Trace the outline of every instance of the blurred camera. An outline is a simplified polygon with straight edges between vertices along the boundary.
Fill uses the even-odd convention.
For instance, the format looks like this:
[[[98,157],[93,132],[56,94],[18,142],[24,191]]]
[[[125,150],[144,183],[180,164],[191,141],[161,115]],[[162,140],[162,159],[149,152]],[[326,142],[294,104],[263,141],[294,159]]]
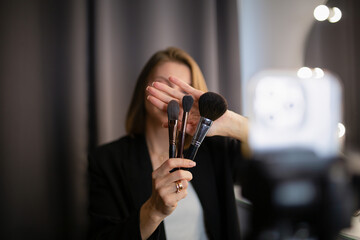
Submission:
[[[341,88],[338,79],[333,75],[326,72],[320,77],[315,77],[302,78],[298,77],[296,71],[269,70],[261,72],[254,76],[249,85],[249,95],[248,99],[250,104],[249,111],[250,126],[249,139],[249,143],[254,153],[258,154],[295,148],[300,149],[306,149],[311,151],[321,158],[325,158],[338,155],[340,148],[340,144],[338,136],[338,124],[341,120],[342,113],[341,108]]]
[[[268,70],[256,74],[249,83],[249,144],[253,154],[252,160],[248,161],[243,174],[242,195],[253,203],[253,212],[251,222],[251,232],[247,239],[267,240],[288,239],[337,239],[339,231],[350,224],[351,215],[354,210],[354,200],[344,160],[340,155],[341,143],[338,136],[338,124],[341,120],[342,112],[342,91],[338,80],[333,74],[326,72],[320,76],[315,75],[304,78],[298,76],[297,71],[279,70]]]

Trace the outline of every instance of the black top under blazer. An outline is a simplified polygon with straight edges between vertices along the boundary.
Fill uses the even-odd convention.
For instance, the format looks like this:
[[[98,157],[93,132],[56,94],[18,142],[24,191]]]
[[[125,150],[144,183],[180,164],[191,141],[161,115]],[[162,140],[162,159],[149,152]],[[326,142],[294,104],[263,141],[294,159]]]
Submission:
[[[89,179],[89,209],[90,221],[89,238],[94,239],[141,239],[139,224],[139,213],[142,205],[152,194],[152,166],[144,135],[136,136],[125,136],[118,140],[99,147],[89,155],[88,175]],[[190,170],[193,175],[192,184],[200,200],[203,209],[206,231],[209,239],[229,239],[233,240],[240,239],[240,233],[233,187],[238,180],[238,174],[242,163],[241,146],[239,141],[231,138],[215,136],[213,137],[206,137],[199,149],[195,159],[198,165]],[[162,222],[149,239],[166,239],[163,222]]]

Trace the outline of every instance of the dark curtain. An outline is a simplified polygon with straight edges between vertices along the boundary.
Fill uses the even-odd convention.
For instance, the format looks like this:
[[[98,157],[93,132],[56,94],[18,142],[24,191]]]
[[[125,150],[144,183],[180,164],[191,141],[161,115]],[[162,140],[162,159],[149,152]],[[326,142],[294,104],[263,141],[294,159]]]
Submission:
[[[86,216],[87,201],[86,196],[86,158],[88,150],[101,143],[112,140],[124,134],[124,118],[137,75],[147,59],[156,51],[167,46],[178,46],[190,52],[203,70],[211,91],[219,91],[228,99],[231,110],[240,111],[240,73],[236,0],[219,1],[165,0],[141,1],[81,0],[77,1],[9,0],[0,2],[0,183],[0,199],[1,239],[84,239],[87,225]]]
[[[0,2],[0,110],[0,125],[1,133],[0,144],[1,226],[1,239],[67,239],[82,238],[85,224],[86,190],[84,171],[86,166],[87,122],[86,32],[86,1],[39,1],[15,0]]]
[[[346,128],[345,151],[354,151],[358,152],[360,149],[360,96],[358,92],[360,88],[360,49],[359,45],[360,41],[360,16],[358,12],[360,8],[360,1],[356,0],[343,0],[343,1],[329,0],[326,5],[330,7],[338,7],[342,12],[342,19],[336,23],[330,23],[327,21],[315,23],[309,35],[306,46],[305,59],[305,65],[311,67],[320,67],[329,70],[340,78],[343,89],[343,102],[344,124]]]

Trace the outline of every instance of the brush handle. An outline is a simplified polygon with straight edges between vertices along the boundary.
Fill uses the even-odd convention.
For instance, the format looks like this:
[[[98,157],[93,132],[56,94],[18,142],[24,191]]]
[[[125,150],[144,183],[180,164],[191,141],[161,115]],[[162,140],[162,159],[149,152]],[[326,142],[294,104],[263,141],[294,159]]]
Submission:
[[[175,158],[176,154],[176,146],[177,145],[171,144],[169,146],[169,158]]]
[[[181,132],[179,132],[178,146],[177,149],[177,158],[183,158],[184,141],[185,139],[185,133]]]
[[[189,149],[186,151],[185,156],[184,158],[192,160],[194,160],[195,157],[198,150],[198,147],[194,146],[195,145],[190,145]],[[175,168],[170,171],[171,172],[173,172],[180,169],[186,170],[190,170],[187,168]]]
[[[185,155],[185,158],[192,160],[194,160],[199,147],[203,141],[213,122],[213,121],[204,117],[201,117],[196,130],[195,135],[194,135],[190,146]]]
[[[184,112],[183,115],[182,121],[182,125],[180,131],[178,135],[178,147],[177,156],[178,158],[182,158],[183,157],[183,153],[185,138],[186,128],[188,116],[188,112]]]
[[[187,159],[194,160],[197,152],[200,145],[198,146],[194,146],[196,145],[191,144],[185,155],[186,160]]]
[[[213,121],[207,118],[203,117],[201,117],[199,122],[194,136],[193,137],[192,142],[184,157],[184,158],[192,160],[194,160],[199,147],[204,139],[213,122]],[[172,172],[179,169],[174,169],[169,172]]]
[[[177,127],[178,121],[176,120],[170,120],[168,121],[169,125],[168,127],[169,133],[169,158],[175,158],[176,154],[176,145]]]

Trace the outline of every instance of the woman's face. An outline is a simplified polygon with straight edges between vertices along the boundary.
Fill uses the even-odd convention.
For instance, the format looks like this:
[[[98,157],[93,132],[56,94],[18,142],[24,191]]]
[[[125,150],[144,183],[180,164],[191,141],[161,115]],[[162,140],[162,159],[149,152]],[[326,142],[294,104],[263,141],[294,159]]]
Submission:
[[[164,83],[175,89],[179,89],[178,87],[169,82],[168,77],[172,76],[185,82],[191,85],[191,75],[190,68],[186,65],[182,63],[168,61],[160,63],[154,68],[152,72],[149,76],[149,86],[155,81]],[[147,116],[147,120],[152,124],[161,126],[163,123],[167,121],[167,113],[160,110],[147,101],[145,99],[145,105]],[[147,97],[147,93],[146,95],[145,97]]]

